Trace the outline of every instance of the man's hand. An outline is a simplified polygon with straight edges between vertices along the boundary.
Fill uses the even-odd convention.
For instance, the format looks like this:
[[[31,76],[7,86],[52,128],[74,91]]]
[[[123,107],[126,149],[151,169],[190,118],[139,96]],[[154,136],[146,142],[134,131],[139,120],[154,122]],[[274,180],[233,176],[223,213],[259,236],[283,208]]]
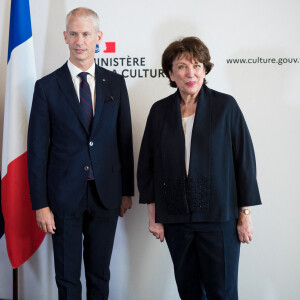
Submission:
[[[239,213],[239,217],[237,223],[237,230],[239,238],[239,240],[243,243],[247,243],[248,245],[251,241],[253,237],[253,226],[250,213],[249,215],[245,215],[244,213],[240,212]]]
[[[119,212],[120,217],[123,217],[128,209],[131,209],[132,205],[132,200],[130,196],[122,196],[122,203],[120,207],[120,214]]]
[[[38,227],[46,233],[55,234],[55,231],[53,230],[56,230],[53,213],[51,211],[49,207],[47,207],[40,209],[36,210],[36,215],[37,223]]]
[[[158,239],[162,242],[164,241],[164,228],[163,224],[159,223],[155,223],[155,203],[151,203],[147,205],[148,210],[149,224],[149,231]]]

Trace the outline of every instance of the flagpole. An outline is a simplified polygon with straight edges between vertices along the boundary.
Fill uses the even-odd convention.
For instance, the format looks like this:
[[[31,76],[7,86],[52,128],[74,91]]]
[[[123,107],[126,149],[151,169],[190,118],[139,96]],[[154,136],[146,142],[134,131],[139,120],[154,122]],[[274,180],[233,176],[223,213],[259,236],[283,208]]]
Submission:
[[[16,269],[13,269],[13,300],[18,300],[18,268],[14,268]]]

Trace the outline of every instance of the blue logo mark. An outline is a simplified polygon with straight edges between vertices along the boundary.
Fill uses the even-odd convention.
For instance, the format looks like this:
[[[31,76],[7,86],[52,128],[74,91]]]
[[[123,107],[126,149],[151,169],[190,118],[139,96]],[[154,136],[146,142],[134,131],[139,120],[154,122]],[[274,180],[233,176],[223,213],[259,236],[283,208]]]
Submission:
[[[99,53],[100,51],[99,45],[97,44],[96,46],[95,53]]]

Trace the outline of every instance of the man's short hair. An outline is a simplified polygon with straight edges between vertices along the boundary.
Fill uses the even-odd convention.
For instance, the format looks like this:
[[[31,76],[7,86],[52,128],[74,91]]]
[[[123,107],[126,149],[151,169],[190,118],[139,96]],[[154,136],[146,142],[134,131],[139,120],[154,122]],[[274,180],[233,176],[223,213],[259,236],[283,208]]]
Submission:
[[[72,10],[67,14],[66,19],[66,29],[67,31],[68,23],[69,21],[72,16],[75,16],[79,18],[91,18],[93,21],[95,28],[95,29],[98,33],[100,27],[100,23],[98,14],[94,11],[88,8],[84,7],[79,7]]]

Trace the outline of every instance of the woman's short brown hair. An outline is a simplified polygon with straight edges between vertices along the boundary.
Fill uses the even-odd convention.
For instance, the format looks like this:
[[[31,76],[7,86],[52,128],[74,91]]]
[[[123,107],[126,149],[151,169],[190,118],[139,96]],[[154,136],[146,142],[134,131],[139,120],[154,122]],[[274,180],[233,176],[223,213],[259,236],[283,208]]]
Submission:
[[[211,57],[208,49],[204,43],[200,39],[196,37],[188,37],[172,42],[165,50],[162,56],[162,68],[165,74],[169,79],[171,87],[178,87],[174,81],[171,81],[169,73],[172,69],[173,62],[176,58],[185,57],[191,60],[195,60],[195,61],[203,63],[205,68],[206,74],[208,74],[213,67],[213,63],[210,62]],[[206,80],[204,78],[204,84],[206,84]]]

